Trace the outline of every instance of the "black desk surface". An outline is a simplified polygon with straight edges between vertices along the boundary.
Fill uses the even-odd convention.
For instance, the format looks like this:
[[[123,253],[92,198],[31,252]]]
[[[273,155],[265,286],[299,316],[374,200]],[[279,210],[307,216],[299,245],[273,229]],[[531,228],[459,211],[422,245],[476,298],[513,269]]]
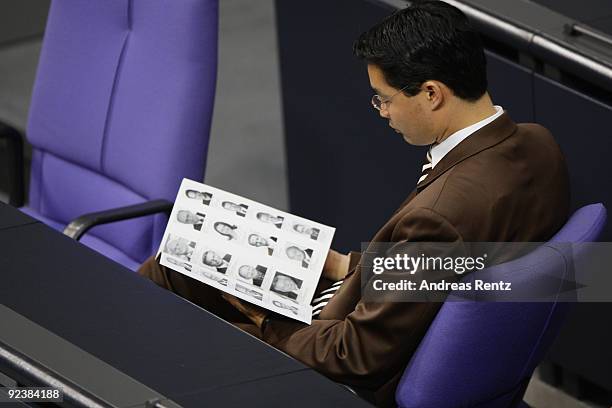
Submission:
[[[38,222],[38,221],[25,214],[10,207],[6,204],[0,202],[0,230],[10,228],[21,226]]]
[[[30,223],[8,206],[0,205],[0,302],[14,311],[185,407],[200,406],[205,402],[234,406],[249,404],[255,406],[286,403],[296,406],[370,406],[346,390],[292,359],[198,307],[138,276],[134,273],[40,223]]]

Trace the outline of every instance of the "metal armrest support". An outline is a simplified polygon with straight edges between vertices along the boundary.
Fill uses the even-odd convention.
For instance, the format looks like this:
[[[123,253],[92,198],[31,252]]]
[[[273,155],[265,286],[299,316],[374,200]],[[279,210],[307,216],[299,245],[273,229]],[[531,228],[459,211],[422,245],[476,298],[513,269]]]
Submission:
[[[144,203],[91,213],[85,214],[70,222],[63,231],[64,234],[78,241],[89,229],[95,226],[144,216],[162,212],[169,214],[174,204],[166,200],[153,200]]]
[[[9,204],[15,207],[21,207],[24,203],[24,172],[23,157],[24,153],[23,140],[21,133],[15,129],[0,122],[0,139],[5,139],[8,143],[9,151],[7,163],[10,185],[8,193],[9,195]]]

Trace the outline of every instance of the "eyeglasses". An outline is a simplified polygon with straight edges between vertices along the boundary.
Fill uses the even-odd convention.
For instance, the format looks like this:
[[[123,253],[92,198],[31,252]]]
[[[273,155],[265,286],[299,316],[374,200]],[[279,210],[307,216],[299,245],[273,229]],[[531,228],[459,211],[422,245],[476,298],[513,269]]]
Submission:
[[[371,103],[374,108],[379,111],[383,109],[383,105],[390,103],[393,97],[405,90],[410,86],[408,85],[407,85],[389,97],[387,98],[383,98],[380,96],[376,94],[372,96]]]

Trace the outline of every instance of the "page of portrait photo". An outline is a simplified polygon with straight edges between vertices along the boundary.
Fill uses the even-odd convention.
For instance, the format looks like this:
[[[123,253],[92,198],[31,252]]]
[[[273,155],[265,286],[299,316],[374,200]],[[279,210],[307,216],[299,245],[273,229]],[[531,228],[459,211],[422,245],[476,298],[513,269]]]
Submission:
[[[161,257],[161,264],[172,269],[251,303],[294,319],[310,324],[312,315],[311,303],[335,232],[334,228],[294,215],[237,195],[188,179],[183,179],[158,253]]]

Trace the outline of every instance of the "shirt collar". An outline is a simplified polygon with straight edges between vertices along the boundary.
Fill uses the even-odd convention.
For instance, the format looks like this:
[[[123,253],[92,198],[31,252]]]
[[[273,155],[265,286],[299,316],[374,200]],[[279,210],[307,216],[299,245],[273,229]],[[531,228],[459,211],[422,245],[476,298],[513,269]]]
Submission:
[[[496,113],[480,121],[458,131],[454,133],[440,143],[431,147],[432,164],[432,168],[436,166],[441,161],[443,157],[460,143],[472,134],[493,121],[503,114],[504,111],[502,106],[494,106]]]

